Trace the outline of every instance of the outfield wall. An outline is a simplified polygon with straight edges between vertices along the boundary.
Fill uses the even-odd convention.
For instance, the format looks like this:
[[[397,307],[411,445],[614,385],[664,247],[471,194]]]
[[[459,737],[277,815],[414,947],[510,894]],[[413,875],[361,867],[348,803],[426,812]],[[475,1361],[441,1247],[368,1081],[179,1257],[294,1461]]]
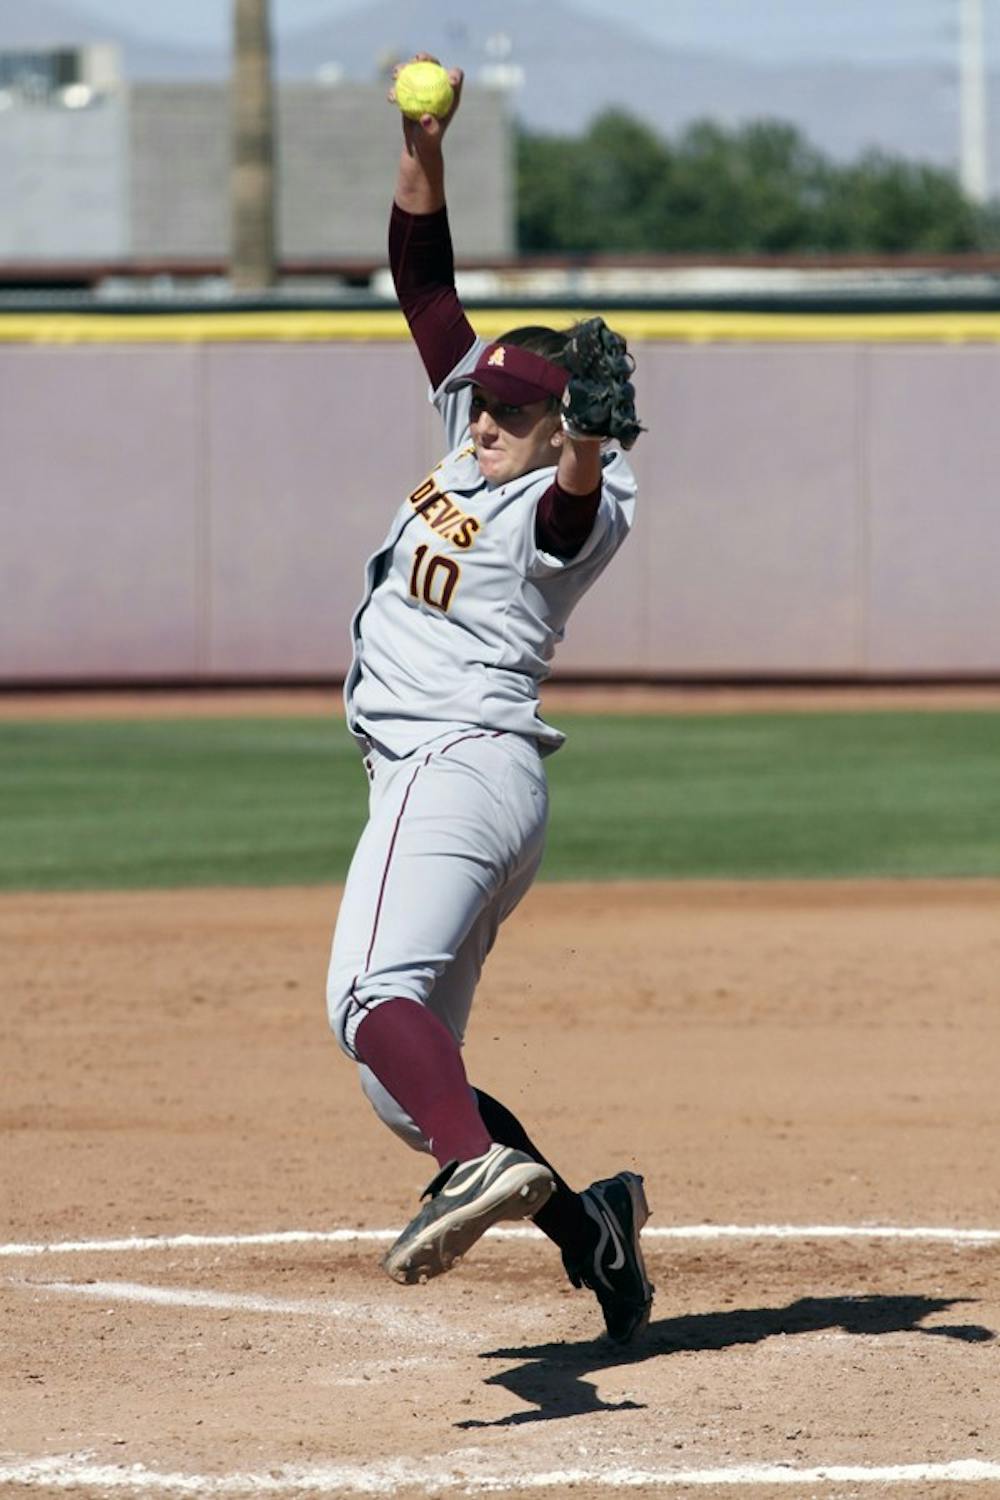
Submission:
[[[421,373],[395,314],[265,314],[182,318],[0,317],[0,682],[290,680],[341,675],[364,558],[380,540],[395,505],[440,456],[436,420],[425,400]],[[1000,675],[1000,315],[823,317],[626,313],[614,316],[637,352],[639,413],[650,429],[633,452],[641,500],[635,536],[578,611],[558,659],[562,672],[687,677],[902,677]],[[569,322],[571,314],[536,310],[476,315],[488,336],[518,320]]]

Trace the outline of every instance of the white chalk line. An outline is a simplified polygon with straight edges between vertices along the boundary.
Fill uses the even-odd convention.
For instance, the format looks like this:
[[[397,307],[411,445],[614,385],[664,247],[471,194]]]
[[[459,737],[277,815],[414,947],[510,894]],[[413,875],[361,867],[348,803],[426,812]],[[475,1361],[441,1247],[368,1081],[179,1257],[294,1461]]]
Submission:
[[[29,1280],[11,1283],[24,1289],[110,1301],[139,1302],[155,1305],[269,1313],[324,1319],[344,1318],[368,1322],[372,1310],[331,1298],[294,1299],[251,1294],[213,1292],[190,1288],[167,1288],[128,1282],[43,1282]]]
[[[456,1332],[453,1321],[432,1314],[407,1312],[389,1307],[348,1302],[332,1298],[295,1299],[253,1294],[220,1292],[184,1287],[161,1287],[128,1282],[51,1282],[6,1279],[5,1284],[23,1291],[84,1298],[106,1302],[122,1302],[169,1307],[298,1316],[321,1321],[342,1321],[370,1328],[375,1324],[394,1338],[407,1337],[422,1341],[430,1337],[447,1338],[451,1346],[472,1342],[474,1335]]]
[[[326,1231],[295,1230],[251,1233],[213,1234],[184,1233],[173,1235],[45,1242],[0,1243],[0,1258],[24,1258],[59,1254],[124,1253],[185,1249],[232,1248],[260,1246],[390,1243],[401,1233],[399,1229],[357,1229],[339,1228]],[[1000,1243],[1000,1229],[874,1225],[726,1225],[704,1224],[687,1226],[647,1226],[642,1232],[644,1240],[706,1241],[725,1240],[885,1240],[936,1242],[955,1246]],[[485,1237],[506,1240],[540,1240],[540,1232],[532,1227],[493,1227]]]
[[[586,1486],[617,1490],[652,1488],[849,1484],[904,1485],[918,1483],[972,1484],[1000,1480],[1000,1462],[975,1460],[878,1466],[828,1465],[798,1468],[784,1464],[750,1464],[725,1468],[675,1470],[616,1467],[521,1473],[491,1471],[474,1462],[457,1465],[451,1459],[422,1461],[399,1460],[361,1466],[283,1467],[215,1475],[159,1472],[135,1463],[124,1467],[92,1463],[88,1455],[67,1455],[35,1460],[0,1462],[0,1484],[19,1484],[26,1487],[84,1488],[140,1494],[155,1492],[196,1496],[325,1494],[390,1495],[407,1489],[458,1490],[468,1493],[513,1492]]]

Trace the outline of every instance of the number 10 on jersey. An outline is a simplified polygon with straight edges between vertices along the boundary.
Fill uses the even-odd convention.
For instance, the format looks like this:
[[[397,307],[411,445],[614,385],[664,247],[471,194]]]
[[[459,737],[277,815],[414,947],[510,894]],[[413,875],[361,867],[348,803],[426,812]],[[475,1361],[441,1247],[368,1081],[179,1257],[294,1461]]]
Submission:
[[[422,543],[415,551],[410,578],[409,589],[412,597],[444,612],[449,610],[453,595],[461,573],[460,567],[453,559],[441,554],[433,554],[428,558],[429,547]]]

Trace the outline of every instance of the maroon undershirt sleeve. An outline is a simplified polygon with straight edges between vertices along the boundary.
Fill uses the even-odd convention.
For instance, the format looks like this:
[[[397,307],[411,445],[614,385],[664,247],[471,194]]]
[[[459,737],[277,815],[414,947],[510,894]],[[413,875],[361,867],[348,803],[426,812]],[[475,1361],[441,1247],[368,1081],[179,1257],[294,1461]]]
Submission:
[[[437,388],[475,342],[475,335],[455,290],[453,253],[446,207],[427,215],[410,214],[394,203],[389,226],[389,260],[398,299],[433,388]]]
[[[389,262],[399,303],[432,386],[435,390],[470,349],[476,338],[455,289],[453,250],[446,207],[431,214],[412,214],[393,204],[389,229]],[[600,500],[600,485],[589,496],[570,495],[555,481],[542,497],[536,511],[536,544],[543,550],[570,559],[580,551],[591,532]]]
[[[601,484],[586,496],[577,496],[564,491],[556,479],[539,501],[536,511],[536,545],[541,549],[561,558],[574,558],[582,548],[591,533],[600,503]]]

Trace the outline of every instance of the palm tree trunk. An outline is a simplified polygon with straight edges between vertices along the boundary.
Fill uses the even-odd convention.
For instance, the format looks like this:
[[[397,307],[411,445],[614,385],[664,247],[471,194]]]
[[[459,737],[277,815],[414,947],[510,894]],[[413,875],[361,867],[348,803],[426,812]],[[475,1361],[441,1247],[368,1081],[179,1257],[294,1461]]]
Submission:
[[[273,118],[268,0],[233,0],[233,69],[231,93],[232,155],[231,186],[231,282],[237,290],[259,290],[275,284],[276,250]]]

